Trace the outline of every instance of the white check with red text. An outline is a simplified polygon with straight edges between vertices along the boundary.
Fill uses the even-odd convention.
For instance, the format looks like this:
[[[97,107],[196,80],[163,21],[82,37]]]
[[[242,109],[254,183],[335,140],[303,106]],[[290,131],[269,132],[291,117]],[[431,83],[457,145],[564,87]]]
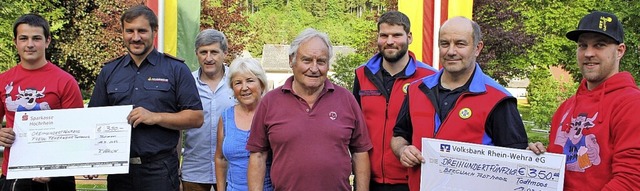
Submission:
[[[7,177],[8,179],[21,178],[68,176],[98,174],[107,174],[128,173],[130,149],[131,127],[127,122],[127,116],[133,108],[130,104],[125,106],[117,106],[35,111],[15,112],[14,131],[16,135],[15,141],[11,148],[9,159]]]
[[[421,180],[420,191],[427,191],[435,190],[442,191],[461,191],[465,190],[472,191],[494,190],[509,191],[563,191],[565,163],[565,155],[546,153],[536,156],[532,151],[451,141],[422,138],[422,154],[426,161],[421,167]]]

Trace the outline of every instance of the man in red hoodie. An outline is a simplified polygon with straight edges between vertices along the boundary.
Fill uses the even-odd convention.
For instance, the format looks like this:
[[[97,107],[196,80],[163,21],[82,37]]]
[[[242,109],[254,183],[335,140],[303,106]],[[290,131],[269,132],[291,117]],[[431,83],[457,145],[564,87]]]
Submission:
[[[632,76],[627,72],[619,72],[619,63],[625,52],[624,35],[623,28],[616,16],[610,13],[595,11],[583,17],[580,22],[577,30],[570,31],[565,35],[568,39],[577,42],[576,55],[579,67],[583,77],[576,94],[561,104],[552,119],[551,132],[549,139],[550,144],[546,150],[540,142],[528,144],[530,149],[537,154],[547,152],[566,154],[566,164],[564,190],[637,190],[640,186],[640,138],[640,120],[636,120],[637,110],[640,106],[640,92]]]
[[[410,83],[428,75],[434,74],[436,70],[414,58],[408,50],[408,46],[412,41],[409,18],[403,13],[396,11],[390,11],[383,14],[378,21],[378,33],[377,42],[379,53],[375,54],[368,62],[355,70],[355,79],[353,93],[362,109],[373,147],[370,151],[371,176],[370,191],[408,191],[407,168],[402,166],[391,149],[390,143],[398,114]]]

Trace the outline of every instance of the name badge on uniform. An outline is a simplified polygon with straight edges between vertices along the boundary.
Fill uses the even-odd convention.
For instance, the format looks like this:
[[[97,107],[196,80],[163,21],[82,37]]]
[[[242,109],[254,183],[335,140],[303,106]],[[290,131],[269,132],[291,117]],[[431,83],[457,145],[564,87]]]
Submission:
[[[170,81],[166,78],[162,78],[150,77],[149,76],[148,81],[153,82],[168,82]]]
[[[377,90],[360,90],[359,93],[360,96],[377,96],[381,95],[381,92]]]

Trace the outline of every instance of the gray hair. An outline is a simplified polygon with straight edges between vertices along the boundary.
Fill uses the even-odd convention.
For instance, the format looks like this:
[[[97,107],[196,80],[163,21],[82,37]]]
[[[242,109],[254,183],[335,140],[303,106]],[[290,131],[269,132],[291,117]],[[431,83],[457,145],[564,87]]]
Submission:
[[[257,60],[252,58],[244,58],[240,57],[233,60],[229,67],[229,73],[228,77],[229,85],[233,90],[233,83],[231,79],[236,75],[242,73],[250,73],[256,76],[260,82],[262,86],[262,95],[266,94],[268,83],[265,71]]]
[[[292,63],[295,63],[297,52],[301,44],[306,41],[315,37],[319,38],[327,45],[329,54],[328,56],[328,60],[330,60],[333,55],[333,48],[327,34],[316,30],[317,29],[310,28],[306,28],[293,40],[290,46],[289,53],[289,57],[292,61]]]
[[[217,30],[213,29],[206,29],[202,31],[196,36],[195,43],[195,49],[197,50],[199,47],[204,46],[211,45],[215,43],[220,43],[220,47],[222,51],[226,53],[228,48],[227,41],[227,39],[223,33]]]
[[[470,20],[473,30],[473,43],[474,47],[478,47],[477,46],[482,39],[482,32],[480,26],[475,21],[471,20]]]

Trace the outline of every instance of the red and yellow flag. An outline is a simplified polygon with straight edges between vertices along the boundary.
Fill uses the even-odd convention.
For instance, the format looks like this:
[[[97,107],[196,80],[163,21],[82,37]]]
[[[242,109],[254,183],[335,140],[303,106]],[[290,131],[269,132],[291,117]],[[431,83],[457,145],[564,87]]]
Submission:
[[[439,28],[443,22],[450,18],[458,16],[463,16],[472,19],[473,0],[398,0],[398,7],[399,11],[405,13],[409,18],[411,22],[411,30],[413,37],[413,43],[408,47],[415,54],[416,58],[426,63],[430,64],[435,68],[439,68],[437,42]]]
[[[201,6],[199,0],[147,0],[146,5],[152,9],[158,17],[159,23],[158,36],[155,42],[158,50],[184,59],[191,70],[196,70],[199,66],[195,53],[195,38],[199,32],[200,26],[200,14]]]

